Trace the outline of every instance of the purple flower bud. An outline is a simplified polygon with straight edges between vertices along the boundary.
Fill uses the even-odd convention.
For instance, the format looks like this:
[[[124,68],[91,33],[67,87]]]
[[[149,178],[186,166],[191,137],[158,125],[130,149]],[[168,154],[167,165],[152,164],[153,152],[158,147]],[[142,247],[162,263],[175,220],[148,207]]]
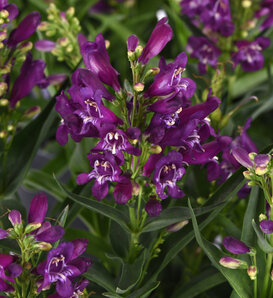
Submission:
[[[9,214],[8,217],[11,223],[14,227],[18,225],[22,224],[21,214],[20,212],[16,210],[12,210]]]
[[[87,68],[97,75],[101,81],[110,86],[117,92],[120,92],[121,87],[118,81],[118,77],[119,73],[114,69],[110,63],[109,56],[106,49],[105,45],[105,41],[102,34],[98,34],[94,42],[88,42],[84,44],[81,48],[81,52],[83,57],[83,61]]]
[[[157,24],[152,33],[145,47],[144,48],[142,53],[138,60],[144,64],[145,64],[152,58],[158,55],[165,46],[171,39],[173,33],[171,28],[167,23],[166,25],[167,19],[166,17],[160,20]]]
[[[0,240],[3,239],[7,237],[9,233],[6,231],[0,228]]]
[[[249,168],[253,167],[253,163],[249,157],[248,152],[242,148],[238,147],[236,147],[232,149],[232,154],[237,161],[242,165],[247,168]]]
[[[136,35],[132,35],[128,38],[127,43],[128,52],[129,51],[134,52],[136,48],[138,45],[139,41],[137,36]]]
[[[222,265],[224,267],[231,269],[247,269],[248,267],[247,263],[244,261],[230,257],[226,256],[228,257],[222,257],[219,261],[220,265]]]
[[[27,15],[21,22],[18,26],[10,35],[8,41],[8,46],[10,47],[14,47],[20,42],[25,40],[31,36],[36,30],[41,20],[41,16],[39,12],[35,11]]]
[[[262,231],[266,234],[272,234],[273,232],[273,221],[271,220],[262,220],[260,223],[260,227]]]
[[[50,52],[51,51],[55,48],[56,44],[55,42],[48,40],[40,40],[36,42],[35,43],[35,48],[40,51],[46,52]]]
[[[263,167],[267,167],[268,164],[271,158],[270,159],[270,155],[266,154],[257,154],[256,156],[255,154],[254,161],[256,166]]]
[[[115,188],[113,193],[116,203],[121,204],[125,204],[132,198],[132,194],[133,188],[132,184],[129,178],[124,176],[123,176],[118,180],[120,180],[117,184]]]
[[[31,202],[28,217],[28,223],[42,223],[44,220],[48,207],[47,197],[45,194],[41,193],[36,195],[35,195]]]
[[[234,238],[230,236],[228,236],[223,239],[223,244],[226,249],[230,252],[234,254],[242,254],[250,252],[250,248],[247,246],[241,241]]]
[[[8,264],[7,268],[10,277],[15,278],[19,276],[20,276],[20,275],[22,272],[22,268],[19,264],[15,264],[13,263],[9,265]]]
[[[146,203],[145,210],[147,212],[150,217],[155,217],[159,216],[162,210],[162,206],[159,200],[158,200],[154,198],[150,198],[148,202]]]

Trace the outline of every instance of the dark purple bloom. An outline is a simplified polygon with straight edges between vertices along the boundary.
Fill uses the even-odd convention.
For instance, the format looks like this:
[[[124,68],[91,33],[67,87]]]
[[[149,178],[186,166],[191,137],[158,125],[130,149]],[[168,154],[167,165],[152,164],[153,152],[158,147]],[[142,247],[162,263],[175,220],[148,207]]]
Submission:
[[[9,292],[14,291],[14,288],[8,283],[7,282],[15,283],[14,277],[18,277],[21,274],[22,270],[21,266],[16,264],[13,264],[14,258],[13,256],[0,253],[0,292]],[[9,276],[5,274],[8,272]]]
[[[61,296],[57,293],[54,294],[49,296],[48,298],[72,298],[70,297],[77,298],[81,298],[79,297],[83,294],[83,290],[88,286],[89,282],[88,280],[84,280],[80,282],[75,282],[73,286],[73,295],[71,296]]]
[[[221,34],[226,37],[231,36],[234,30],[234,25],[232,21],[230,10],[229,0],[210,0],[208,5],[206,7],[201,13],[200,18],[204,25],[213,31]]]
[[[214,67],[212,68],[216,68],[217,64],[217,60],[219,56],[221,53],[220,51],[214,44],[204,37],[191,36],[188,40],[188,43],[186,47],[187,52],[189,52],[192,58],[196,58],[200,60],[198,65],[200,74],[203,74],[207,72],[207,65]]]
[[[118,81],[118,77],[119,73],[114,69],[110,63],[109,56],[106,49],[105,45],[105,41],[102,34],[98,34],[94,42],[87,42],[81,47],[81,51],[83,58],[84,63],[86,67],[98,76],[101,81],[110,86],[117,92],[120,92],[121,87]]]
[[[256,12],[256,17],[259,18],[264,17],[262,16],[267,16],[263,22],[260,27],[260,30],[263,30],[268,28],[272,26],[273,24],[273,1],[271,0],[264,0],[261,4],[261,9]]]
[[[70,279],[79,276],[86,271],[91,264],[90,260],[86,258],[77,258],[80,256],[75,252],[79,243],[66,242],[61,244],[55,249],[53,249],[48,253],[47,260],[39,265],[37,269],[39,274],[43,275],[43,282],[41,286],[36,290],[39,292],[44,288],[48,286],[52,283],[56,283],[56,289],[58,294],[63,297],[71,297],[75,290]],[[84,251],[80,250],[81,254]]]
[[[156,189],[158,195],[162,200],[168,197],[164,192],[166,186],[169,195],[174,198],[180,198],[185,195],[183,191],[176,185],[177,180],[181,179],[185,173],[185,169],[183,167],[183,158],[181,154],[177,152],[172,151],[168,155],[161,158],[155,165],[154,177],[153,179]]]
[[[106,126],[106,128],[102,127],[101,132],[101,136],[100,134],[101,139],[98,143],[90,152],[111,151],[113,155],[116,155],[123,163],[124,157],[122,152],[126,152],[130,154],[139,156],[141,154],[141,150],[132,146],[128,139],[126,134],[121,130],[114,127],[110,127]]]
[[[92,13],[96,14],[97,13],[107,13],[111,12],[113,8],[108,4],[106,0],[99,0],[99,1],[95,3],[95,4],[90,7],[89,12],[89,13],[93,14]]]
[[[25,40],[31,36],[33,34],[34,34],[41,20],[41,16],[39,12],[35,11],[29,14],[25,17],[14,31],[12,31],[10,35],[7,43],[9,47],[14,47],[19,43]]]
[[[11,211],[8,216],[9,219],[11,223],[14,227],[20,224],[22,224],[21,213],[19,211],[15,210],[11,210]]]
[[[16,18],[18,14],[18,9],[16,5],[14,4],[8,4],[8,0],[0,0],[0,11],[5,10],[9,13],[8,17],[10,23],[14,18]],[[4,25],[0,25],[0,27],[5,26],[6,24]]]
[[[28,223],[31,224],[35,224],[40,223],[41,227],[37,229],[33,232],[36,241],[51,242],[49,243],[54,242],[58,240],[62,237],[64,233],[64,229],[60,226],[59,225],[51,226],[50,222],[46,221],[44,221],[48,206],[47,198],[45,194],[41,193],[42,194],[38,194],[32,199],[29,211],[28,218]]]
[[[223,244],[226,249],[230,252],[234,254],[242,254],[250,252],[250,248],[247,246],[241,241],[234,238],[230,236],[228,236],[223,239]]]
[[[207,5],[209,4],[210,0],[182,0],[180,3],[181,9],[182,7],[181,13],[186,15],[191,18],[195,16],[199,16]]]
[[[137,36],[136,35],[133,35],[129,36],[129,37],[127,41],[127,47],[128,51],[134,52],[135,50],[138,45],[139,41]]]
[[[105,153],[99,154],[89,154],[88,156],[90,164],[93,169],[90,173],[82,173],[77,176],[77,184],[81,185],[87,183],[93,179],[96,179],[92,188],[92,192],[93,196],[97,198],[98,200],[102,200],[108,193],[108,181],[119,181],[121,172],[114,155],[108,151],[103,152]]]
[[[171,28],[167,23],[166,25],[167,19],[168,18],[162,18],[157,24],[152,33],[145,47],[144,48],[142,53],[138,60],[144,64],[145,64],[152,58],[158,55],[165,46],[171,39],[173,33]]]
[[[99,137],[99,130],[101,127],[102,123],[122,123],[122,121],[110,110],[103,105],[102,99],[103,91],[94,89],[87,87],[72,86],[68,91],[71,96],[70,101],[63,92],[57,98],[56,109],[63,119],[62,122],[57,131],[56,136],[57,141],[62,145],[66,144],[68,140],[68,132],[75,142],[79,142],[84,137]]]
[[[132,195],[133,187],[131,181],[128,177],[124,176],[119,177],[119,181],[115,187],[113,193],[116,203],[121,204],[125,204],[131,199]]]
[[[160,202],[160,201],[155,198],[150,198],[148,202],[147,202],[145,206],[145,210],[150,217],[155,217],[159,216],[162,210],[162,206]]]
[[[237,40],[236,44],[238,51],[234,53],[233,58],[234,63],[234,67],[238,64],[240,63],[242,67],[243,70],[247,72],[251,72],[256,71],[262,68],[264,64],[264,56],[260,53],[270,45],[270,39],[265,37],[260,37],[255,40],[255,41],[252,42],[244,40],[238,41]]]
[[[58,74],[53,74],[47,77],[47,80],[50,85],[58,85],[64,82],[67,76],[68,75],[60,73]]]
[[[14,108],[17,102],[28,94],[32,89],[35,85],[39,84],[44,81],[45,77],[44,72],[45,66],[46,66],[44,61],[40,59],[36,60],[32,60],[32,55],[29,53],[24,63],[21,68],[20,73],[20,74],[15,81],[11,92],[10,103],[10,107]]]
[[[272,234],[273,232],[273,221],[271,220],[262,220],[260,223],[260,227],[262,231],[266,234]]]
[[[236,147],[232,149],[232,154],[235,159],[242,165],[247,168],[250,168],[254,166],[254,165],[250,158],[249,157],[248,153],[245,149],[238,147]]]
[[[162,100],[156,102],[148,108],[152,111],[157,112],[165,114],[173,113],[181,107],[185,107],[187,104],[187,99],[191,98],[194,93],[196,88],[196,84],[191,79],[182,77],[182,74],[185,69],[187,62],[187,58],[186,54],[182,51],[176,58],[174,62],[167,65],[164,59],[162,57],[159,64],[160,72],[155,76],[154,81],[147,91],[146,96],[151,98],[154,97],[158,97]]]
[[[8,232],[0,228],[0,240],[6,238],[8,236]]]
[[[35,48],[40,51],[46,52],[50,52],[51,51],[55,48],[56,44],[55,42],[48,40],[40,40],[36,42],[35,43]]]

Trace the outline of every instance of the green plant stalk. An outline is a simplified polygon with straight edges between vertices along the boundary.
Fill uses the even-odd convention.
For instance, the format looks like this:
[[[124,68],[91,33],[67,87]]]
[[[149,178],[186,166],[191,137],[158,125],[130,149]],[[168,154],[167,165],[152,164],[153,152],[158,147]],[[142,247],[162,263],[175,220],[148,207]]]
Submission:
[[[270,293],[269,294],[269,298],[272,298],[273,296],[273,282],[271,282]]]
[[[254,298],[257,298],[257,284],[258,280],[256,275],[256,279],[255,277],[254,282],[253,288],[254,294]],[[253,263],[256,268],[257,268],[256,254],[255,256],[254,254],[253,259]]]

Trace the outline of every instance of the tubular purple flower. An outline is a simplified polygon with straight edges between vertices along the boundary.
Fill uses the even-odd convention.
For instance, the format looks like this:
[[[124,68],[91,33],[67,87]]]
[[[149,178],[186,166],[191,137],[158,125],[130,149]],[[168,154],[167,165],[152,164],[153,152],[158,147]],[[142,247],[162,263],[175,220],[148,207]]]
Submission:
[[[124,176],[119,177],[119,181],[116,186],[114,190],[113,195],[115,199],[116,203],[121,204],[125,204],[132,198],[132,194],[133,188],[131,181],[128,177]]]
[[[236,147],[232,149],[232,154],[235,159],[242,165],[247,168],[249,168],[253,167],[254,164],[253,163],[249,157],[248,153],[245,149],[238,147]]]
[[[21,213],[19,211],[15,210],[11,210],[11,211],[8,216],[9,220],[14,227],[18,225],[22,224]]]
[[[228,236],[223,239],[223,244],[226,249],[230,252],[237,255],[238,254],[242,254],[250,252],[250,248],[247,246],[241,241],[234,238],[230,236]]]
[[[149,216],[150,217],[158,217],[160,214],[162,210],[162,206],[160,202],[160,201],[155,198],[150,198],[146,204],[145,206],[145,210]]]
[[[273,221],[271,220],[262,220],[260,223],[260,227],[262,231],[266,234],[272,234],[273,232]]]
[[[138,61],[143,63],[144,64],[145,64],[152,58],[158,55],[165,46],[171,39],[173,33],[171,28],[167,23],[166,25],[167,19],[166,17],[160,20],[155,27],[141,55],[138,59]]]
[[[39,12],[35,11],[29,14],[25,17],[14,31],[12,31],[10,35],[7,43],[9,47],[14,47],[19,43],[25,40],[31,36],[33,34],[34,34],[41,20],[41,16]]]
[[[53,50],[55,48],[56,44],[55,42],[48,40],[40,40],[36,42],[35,43],[35,48],[40,51],[45,52],[49,52]]]
[[[28,94],[32,89],[35,85],[41,83],[44,79],[45,75],[44,74],[45,65],[46,66],[44,61],[40,59],[36,60],[32,60],[32,56],[29,52],[24,63],[21,68],[20,73],[20,74],[15,81],[11,92],[10,103],[11,108],[14,108],[17,102]]]
[[[0,253],[0,292],[10,292],[14,291],[14,288],[8,283],[7,282],[15,283],[15,280],[11,277],[6,275],[6,269],[8,272],[8,268],[12,263],[14,259],[13,256],[5,254]]]
[[[0,240],[3,239],[7,237],[9,233],[6,231],[0,228]]]
[[[263,0],[261,4],[261,9],[257,11],[255,15],[258,18],[262,18],[260,17],[266,16],[265,20],[262,23],[260,27],[260,30],[263,30],[268,28],[272,26],[273,24],[273,1],[271,0]]]
[[[47,197],[45,194],[41,193],[36,195],[35,195],[31,202],[28,217],[28,223],[41,223],[43,222],[48,208],[48,204]]]
[[[84,63],[86,67],[98,76],[101,81],[110,86],[117,92],[120,92],[121,87],[118,81],[118,77],[119,73],[114,69],[110,63],[109,56],[106,49],[105,45],[105,41],[102,34],[98,34],[96,38],[95,37],[95,42],[87,42],[81,47],[81,51],[83,58]]]
[[[127,47],[128,51],[134,52],[135,50],[138,45],[139,41],[137,36],[136,35],[133,35],[129,36],[129,37],[127,41]]]

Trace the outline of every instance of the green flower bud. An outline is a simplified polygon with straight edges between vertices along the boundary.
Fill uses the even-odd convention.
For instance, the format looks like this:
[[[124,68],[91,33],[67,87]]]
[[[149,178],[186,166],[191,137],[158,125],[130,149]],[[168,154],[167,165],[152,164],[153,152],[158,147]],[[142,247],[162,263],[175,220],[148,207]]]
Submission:
[[[244,261],[230,257],[222,257],[219,261],[220,265],[222,265],[224,267],[231,269],[246,269],[248,268],[248,264]]]
[[[41,223],[31,223],[27,225],[25,229],[25,233],[30,233],[35,230],[36,230],[41,227]]]
[[[0,102],[0,106],[4,107],[5,106],[9,105],[9,100],[7,99],[1,99]]]
[[[142,54],[143,48],[141,45],[138,45],[135,50],[135,51],[137,58]]]
[[[3,131],[5,130],[1,131],[0,132],[0,139],[3,139],[7,137],[8,135],[7,131]]]
[[[259,220],[260,222],[264,220],[267,220],[267,216],[264,214],[260,214],[259,216]]]
[[[257,267],[255,266],[250,266],[247,271],[248,275],[249,276],[251,280],[255,280],[257,276]]]
[[[133,88],[135,88],[133,89],[137,92],[142,92],[143,91],[145,86],[144,85],[143,83],[136,83]]]
[[[40,242],[34,246],[36,247],[43,251],[49,251],[52,247],[53,246],[49,243],[45,242]]]
[[[3,96],[6,92],[8,88],[8,84],[5,82],[0,82],[0,96]]]
[[[162,150],[161,146],[157,145],[151,145],[150,148],[149,152],[153,154],[158,154],[162,152]]]
[[[4,9],[0,11],[0,17],[6,19],[9,17],[9,12],[6,10]]]
[[[66,16],[69,17],[73,17],[75,13],[75,8],[74,7],[70,7],[66,12]]]

